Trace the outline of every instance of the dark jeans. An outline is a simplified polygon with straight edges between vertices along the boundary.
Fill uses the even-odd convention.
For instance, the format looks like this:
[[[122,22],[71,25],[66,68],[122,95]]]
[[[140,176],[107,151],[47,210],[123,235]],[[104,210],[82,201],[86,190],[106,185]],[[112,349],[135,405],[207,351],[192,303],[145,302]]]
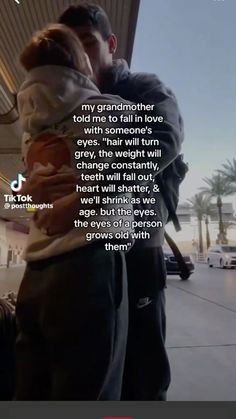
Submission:
[[[127,336],[128,310],[125,259],[121,252],[106,252],[102,244],[96,243],[69,253],[38,262],[32,262],[28,264],[19,292],[16,311],[18,330],[18,335],[16,347],[17,365],[16,400],[120,400]]]
[[[170,367],[167,354],[165,347],[166,329],[165,300],[165,291],[164,291],[166,276],[165,264],[162,250],[161,248],[149,249],[137,249],[133,248],[126,256],[128,277],[129,301],[129,325],[127,349],[122,394],[122,400],[166,400],[166,395],[170,382]]]

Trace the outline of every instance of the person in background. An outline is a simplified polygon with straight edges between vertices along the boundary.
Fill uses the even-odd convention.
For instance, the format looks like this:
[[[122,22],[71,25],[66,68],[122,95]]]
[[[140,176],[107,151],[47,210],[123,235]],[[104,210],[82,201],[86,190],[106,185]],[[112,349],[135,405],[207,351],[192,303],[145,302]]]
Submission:
[[[168,213],[162,195],[158,193],[158,198],[155,206],[156,218],[162,220],[163,226],[152,233],[151,240],[143,241],[137,241],[135,245],[126,256],[128,275],[129,301],[129,327],[122,395],[123,400],[165,400],[170,381],[170,367],[165,347],[166,327],[165,300],[166,274],[162,247],[164,240],[164,226],[167,221]],[[113,61],[113,56],[117,46],[117,40],[105,11],[97,5],[84,4],[76,6],[71,6],[60,16],[59,21],[73,29],[81,41],[88,55],[97,80],[98,86],[102,93],[117,94],[127,100],[138,103],[154,104],[156,113],[163,116],[165,122],[153,124],[153,137],[159,139],[162,150],[162,159],[158,159],[160,173],[179,155],[183,138],[183,123],[175,96],[161,81],[155,74],[139,73],[132,73],[124,59]],[[52,183],[57,196],[63,195],[66,189],[68,195],[73,189],[73,177],[56,173],[55,169],[51,168],[31,177],[25,186],[25,191],[33,196],[34,202],[46,202],[52,190]]]

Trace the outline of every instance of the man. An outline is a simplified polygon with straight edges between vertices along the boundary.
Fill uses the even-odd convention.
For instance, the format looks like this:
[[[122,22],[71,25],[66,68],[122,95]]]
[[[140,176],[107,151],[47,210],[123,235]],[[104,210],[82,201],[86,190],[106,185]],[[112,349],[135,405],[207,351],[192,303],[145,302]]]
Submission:
[[[126,364],[123,383],[123,400],[165,400],[170,381],[170,369],[165,347],[165,296],[164,292],[166,275],[162,247],[164,239],[164,227],[153,232],[151,240],[137,242],[126,258],[128,271],[129,297],[129,312],[130,318],[128,344],[126,358]],[[82,42],[91,62],[101,92],[119,95],[123,98],[138,103],[155,104],[159,115],[164,116],[164,123],[155,125],[152,137],[159,139],[162,149],[163,158],[158,160],[161,173],[178,155],[183,137],[183,126],[177,103],[174,96],[155,75],[141,73],[131,74],[127,64],[123,59],[113,63],[113,55],[116,51],[117,43],[116,37],[112,32],[110,23],[106,14],[98,5],[83,5],[71,6],[60,17],[59,22],[71,27],[77,34]],[[27,186],[27,192],[32,194],[37,202],[50,195],[50,186],[57,184],[57,197],[70,192],[73,182],[69,176],[65,174],[65,183],[62,174],[57,174],[51,170],[41,172],[40,176],[30,179]],[[155,207],[156,217],[165,225],[168,215],[162,196],[158,193],[158,199]]]

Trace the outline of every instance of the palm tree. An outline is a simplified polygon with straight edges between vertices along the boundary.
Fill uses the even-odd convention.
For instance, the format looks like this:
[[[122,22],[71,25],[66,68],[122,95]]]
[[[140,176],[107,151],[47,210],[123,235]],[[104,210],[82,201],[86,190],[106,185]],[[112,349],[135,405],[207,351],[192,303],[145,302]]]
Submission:
[[[208,224],[209,226],[209,216],[213,216],[215,213],[214,209],[213,209],[211,201],[210,203],[210,198],[206,196],[206,199],[209,199],[209,202],[206,201],[205,206],[204,214],[205,216],[206,237],[206,244],[207,250],[211,245],[211,243],[209,229]]]
[[[223,169],[216,171],[219,173],[230,183],[236,183],[236,160],[234,157],[232,161],[232,163],[228,158],[226,163],[222,165]]]
[[[206,245],[207,249],[210,247],[211,243],[209,229],[208,224],[209,226],[209,221],[208,216],[207,214],[205,218],[206,234]]]
[[[218,238],[219,242],[226,242],[226,238],[224,228],[222,216],[222,197],[224,196],[228,196],[233,194],[236,192],[236,188],[221,174],[217,174],[212,176],[212,178],[203,178],[204,182],[209,186],[200,188],[201,192],[207,196],[212,197],[216,197],[217,201],[216,203],[218,211],[219,225],[219,233]]]
[[[236,222],[234,221],[236,221],[235,216],[232,221],[225,221],[223,222],[224,230],[227,237],[227,233],[228,229],[232,228],[236,226]]]
[[[198,222],[199,245],[199,253],[202,254],[203,252],[203,243],[202,226],[202,222],[205,215],[205,219],[206,229],[206,237],[207,249],[210,245],[210,238],[208,226],[209,222],[208,217],[210,215],[212,215],[212,210],[210,200],[211,199],[209,196],[205,196],[201,193],[197,193],[199,194],[195,194],[192,198],[187,201],[191,203],[193,210],[197,216]]]

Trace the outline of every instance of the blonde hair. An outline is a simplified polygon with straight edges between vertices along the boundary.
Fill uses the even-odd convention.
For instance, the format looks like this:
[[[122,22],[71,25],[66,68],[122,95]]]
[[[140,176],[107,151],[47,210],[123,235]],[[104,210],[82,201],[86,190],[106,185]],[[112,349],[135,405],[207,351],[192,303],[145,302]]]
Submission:
[[[90,75],[91,73],[88,62],[88,58],[85,52],[82,44],[74,32],[66,26],[62,24],[50,24],[42,30],[35,33],[30,42],[24,49],[20,55],[20,61],[24,68],[28,71],[36,67],[47,65],[56,65],[65,66],[81,72],[86,75]]]

